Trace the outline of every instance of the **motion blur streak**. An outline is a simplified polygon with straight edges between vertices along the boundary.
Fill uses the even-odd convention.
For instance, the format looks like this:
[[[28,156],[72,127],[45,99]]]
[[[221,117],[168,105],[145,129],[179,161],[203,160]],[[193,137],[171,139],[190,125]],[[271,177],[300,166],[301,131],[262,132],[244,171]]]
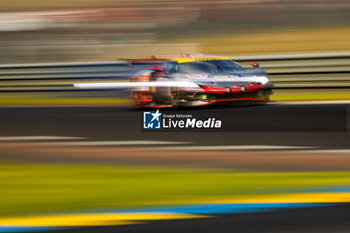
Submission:
[[[200,218],[205,216],[198,215],[170,213],[160,213],[158,214],[153,212],[151,213],[97,213],[81,214],[55,215],[36,217],[10,218],[11,219],[0,220],[0,225],[25,226],[35,226],[37,227],[42,226],[46,227],[49,226],[58,227],[87,226],[110,225],[117,225],[134,224],[138,221],[160,220],[173,219]]]
[[[173,206],[168,209],[164,206],[162,209],[133,211],[127,212],[116,212],[76,214],[65,214],[44,216],[20,217],[0,219],[0,232],[6,232],[19,227],[43,227],[47,230],[47,227],[54,227],[59,229],[59,227],[88,226],[121,225],[143,223],[139,221],[178,219],[197,218],[211,217],[207,214],[237,213],[241,212],[262,211],[271,211],[274,209],[323,205],[328,205],[331,203],[341,203],[350,202],[350,193],[342,192],[336,193],[328,192],[326,193],[305,193],[268,195],[256,198],[244,198],[241,200],[217,202],[212,204],[200,204],[184,206]],[[32,230],[28,228],[27,231]]]
[[[0,137],[0,141],[27,141],[44,140],[63,140],[86,139],[83,137],[71,137],[53,136],[6,136],[2,137]]]

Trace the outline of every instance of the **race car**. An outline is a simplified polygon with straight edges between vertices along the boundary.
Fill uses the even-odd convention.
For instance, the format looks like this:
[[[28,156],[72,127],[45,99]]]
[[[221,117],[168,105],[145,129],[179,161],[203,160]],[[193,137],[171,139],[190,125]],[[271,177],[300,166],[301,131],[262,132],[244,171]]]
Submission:
[[[77,84],[73,85],[79,88],[117,88],[126,87],[131,89],[131,96],[136,106],[141,107],[151,107],[155,108],[164,107],[181,107],[202,106],[220,103],[247,103],[254,104],[271,102],[269,96],[271,95],[273,86],[268,77],[266,71],[260,69],[258,63],[253,63],[253,70],[247,71],[235,61],[228,57],[218,56],[190,56],[186,56],[167,58],[156,58],[128,60],[129,64],[139,71],[132,77],[130,83],[111,83]]]

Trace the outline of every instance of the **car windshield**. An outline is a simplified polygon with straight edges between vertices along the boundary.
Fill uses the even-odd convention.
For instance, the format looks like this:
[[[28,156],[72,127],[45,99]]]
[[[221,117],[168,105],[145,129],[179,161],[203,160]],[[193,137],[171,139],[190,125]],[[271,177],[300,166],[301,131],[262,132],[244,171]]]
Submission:
[[[182,72],[191,74],[206,73],[214,73],[218,72],[218,68],[215,64],[211,64],[206,62],[189,62],[187,63],[183,63],[179,64],[179,71]]]
[[[217,66],[219,70],[223,72],[236,71],[244,71],[244,68],[243,68],[237,63],[232,60],[213,60],[211,61],[207,61],[207,63],[213,64]]]
[[[154,67],[165,68],[165,67],[167,63],[168,62],[162,61],[145,61],[139,60],[141,61],[136,60],[136,62],[131,62],[132,67],[139,68],[145,68]]]

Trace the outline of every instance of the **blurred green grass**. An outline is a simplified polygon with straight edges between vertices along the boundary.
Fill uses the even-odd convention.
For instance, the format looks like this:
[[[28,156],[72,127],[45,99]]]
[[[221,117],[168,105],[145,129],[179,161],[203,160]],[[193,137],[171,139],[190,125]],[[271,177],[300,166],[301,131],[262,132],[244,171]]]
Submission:
[[[92,97],[86,98],[88,97],[48,97],[44,96],[40,97],[20,97],[2,96],[0,99],[0,106],[25,106],[46,105],[44,106],[53,105],[100,105],[128,105],[133,103],[130,99],[114,98]],[[333,100],[350,100],[350,93],[327,93],[323,94],[319,93],[284,93],[283,91],[279,91],[278,94],[271,95],[271,99],[278,101],[292,101]]]
[[[246,197],[272,193],[283,193],[297,191],[306,191],[324,187],[350,184],[350,172],[294,172],[275,173],[257,172],[243,172],[228,170],[169,168],[138,166],[82,165],[54,164],[33,164],[0,162],[0,216],[61,212],[101,210],[116,210],[138,208],[153,206],[179,204],[191,204],[219,200],[225,198]]]

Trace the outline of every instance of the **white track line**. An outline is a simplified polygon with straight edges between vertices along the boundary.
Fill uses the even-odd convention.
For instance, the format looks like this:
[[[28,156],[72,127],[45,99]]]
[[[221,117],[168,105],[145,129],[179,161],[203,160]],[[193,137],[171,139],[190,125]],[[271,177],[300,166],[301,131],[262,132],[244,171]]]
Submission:
[[[54,145],[58,145],[77,146],[115,146],[134,145],[158,145],[177,144],[188,144],[192,142],[184,142],[164,141],[80,141],[76,142],[49,142],[44,144]]]
[[[170,147],[161,147],[153,148],[151,149],[158,150],[192,150],[190,151],[197,150],[204,150],[202,151],[209,150],[284,150],[305,149],[311,149],[315,147],[301,146],[284,146],[264,145],[232,145],[230,146],[190,146]],[[148,148],[146,149],[150,149],[152,148]]]
[[[350,154],[350,149],[326,149],[322,150],[302,150],[292,151],[288,151],[286,152],[295,153],[308,153],[312,154],[310,153],[327,154]]]
[[[317,100],[313,101],[279,101],[274,102],[271,104],[275,104],[292,105],[308,105],[313,104],[311,105],[318,104],[350,104],[350,100],[322,100],[318,101]]]
[[[48,140],[70,140],[75,139],[73,140],[82,139],[87,139],[84,137],[73,137],[55,136],[2,136],[4,137],[0,137],[0,141],[23,141]]]

